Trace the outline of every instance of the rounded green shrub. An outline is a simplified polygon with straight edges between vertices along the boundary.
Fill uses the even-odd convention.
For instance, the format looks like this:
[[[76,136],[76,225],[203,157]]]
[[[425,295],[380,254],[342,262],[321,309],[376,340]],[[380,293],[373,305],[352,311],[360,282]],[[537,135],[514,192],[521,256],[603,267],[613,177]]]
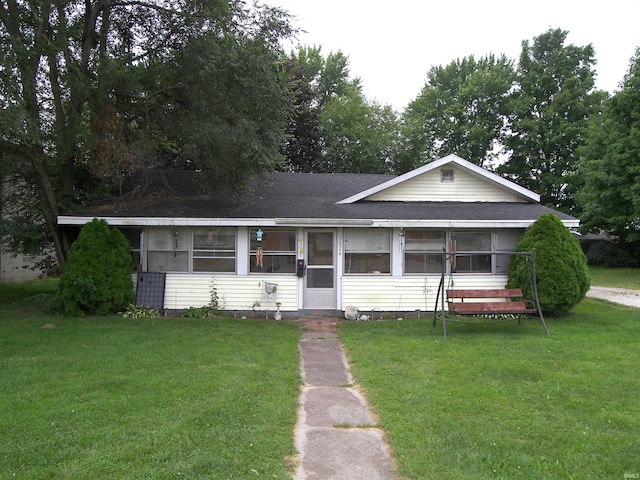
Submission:
[[[537,287],[542,311],[547,314],[554,315],[563,315],[584,298],[590,286],[590,277],[586,259],[578,241],[554,214],[543,214],[527,229],[518,243],[516,250],[522,252],[529,252],[536,248],[536,263]],[[507,288],[524,288],[529,282],[529,270],[524,256],[513,256],[509,264]]]
[[[77,239],[72,245],[60,283],[60,292],[66,315],[81,316],[85,314],[98,315],[108,315],[118,312],[134,301],[132,277],[133,262],[128,241],[120,231],[109,228],[104,220],[94,219],[83,227]]]

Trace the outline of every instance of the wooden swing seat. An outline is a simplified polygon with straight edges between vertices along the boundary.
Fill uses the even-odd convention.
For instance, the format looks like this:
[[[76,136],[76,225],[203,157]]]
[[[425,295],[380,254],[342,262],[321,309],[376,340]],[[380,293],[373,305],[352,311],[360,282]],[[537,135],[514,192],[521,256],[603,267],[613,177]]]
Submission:
[[[522,289],[516,289],[462,289],[456,290],[450,289],[446,290],[448,307],[449,313],[456,315],[480,315],[503,314],[516,314],[520,315],[531,314],[537,314],[538,310],[528,305],[533,303],[524,299]]]

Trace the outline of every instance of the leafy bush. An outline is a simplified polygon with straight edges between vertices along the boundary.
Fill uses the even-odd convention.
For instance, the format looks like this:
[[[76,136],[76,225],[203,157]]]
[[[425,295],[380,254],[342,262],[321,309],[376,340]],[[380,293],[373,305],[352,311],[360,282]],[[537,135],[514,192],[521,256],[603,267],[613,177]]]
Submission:
[[[146,307],[142,305],[138,305],[130,304],[125,311],[119,314],[124,318],[138,319],[143,318],[156,318],[161,316],[158,308]]]
[[[181,311],[181,317],[188,318],[211,318],[216,316],[216,311],[211,308],[213,307],[207,306],[203,306],[201,307],[189,307]]]
[[[105,220],[94,219],[83,227],[78,238],[72,245],[60,283],[60,291],[65,313],[72,316],[81,316],[85,314],[106,315],[118,312],[128,304],[133,303],[134,297],[131,274],[133,267],[129,243],[123,234],[117,230],[110,230]]]
[[[549,214],[544,214],[525,231],[517,246],[517,251],[525,252],[536,249],[536,266],[538,294],[543,312],[553,315],[559,315],[567,312],[585,297],[590,285],[590,279],[587,262],[578,241],[556,216]],[[529,272],[526,258],[522,256],[513,256],[509,264],[507,288],[525,288],[529,280]]]

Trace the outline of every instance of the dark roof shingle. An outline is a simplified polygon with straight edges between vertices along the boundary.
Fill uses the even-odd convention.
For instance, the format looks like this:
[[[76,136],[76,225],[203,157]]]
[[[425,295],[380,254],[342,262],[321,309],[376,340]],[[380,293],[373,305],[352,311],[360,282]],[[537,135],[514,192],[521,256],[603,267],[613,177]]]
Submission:
[[[197,172],[168,172],[153,182],[144,195],[130,195],[110,202],[87,207],[80,215],[90,217],[129,217],[231,218],[239,219],[250,218],[310,218],[329,219],[452,220],[519,221],[534,220],[544,213],[552,213],[564,220],[576,220],[569,216],[535,203],[499,202],[402,202],[361,201],[351,204],[336,204],[341,200],[394,178],[388,175],[350,174],[319,174],[275,173],[268,175],[266,182],[251,182],[250,187],[252,193],[235,200],[227,191],[213,190],[205,193],[201,190]]]

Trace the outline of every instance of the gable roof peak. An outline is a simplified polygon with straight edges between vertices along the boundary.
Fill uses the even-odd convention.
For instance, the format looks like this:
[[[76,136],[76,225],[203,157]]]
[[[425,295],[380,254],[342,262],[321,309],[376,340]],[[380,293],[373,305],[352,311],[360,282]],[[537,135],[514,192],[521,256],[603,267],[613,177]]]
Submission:
[[[453,164],[466,171],[489,182],[497,185],[505,189],[512,191],[517,195],[529,201],[540,202],[540,196],[534,192],[518,185],[462,158],[455,154],[450,154],[440,158],[392,179],[339,201],[336,204],[350,204],[366,198],[374,194],[385,190],[406,181],[449,164]]]

